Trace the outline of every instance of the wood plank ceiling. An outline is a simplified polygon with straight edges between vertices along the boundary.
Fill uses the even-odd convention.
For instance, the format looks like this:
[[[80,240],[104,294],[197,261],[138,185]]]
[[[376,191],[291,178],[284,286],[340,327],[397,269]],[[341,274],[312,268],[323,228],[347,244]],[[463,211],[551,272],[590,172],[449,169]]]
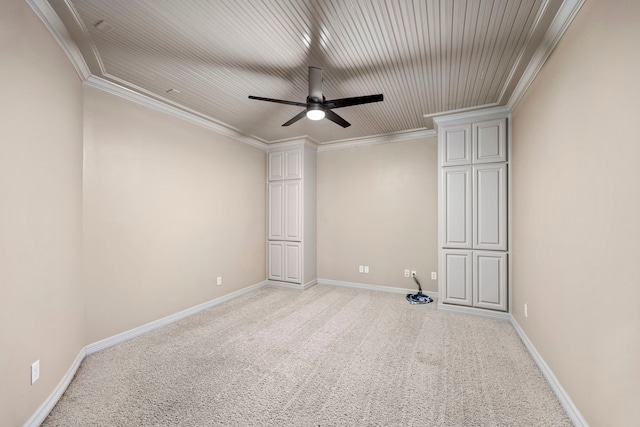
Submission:
[[[203,0],[49,0],[79,47],[92,74],[192,112],[268,143],[307,135],[321,143],[428,128],[432,127],[431,116],[441,113],[490,105],[505,105],[560,4],[559,0]],[[344,108],[336,111],[353,125],[344,129],[326,120],[313,122],[305,118],[289,127],[280,126],[299,112],[300,107],[249,100],[250,95],[304,102],[308,93],[307,78],[308,66],[322,67],[324,74],[324,95],[329,99],[383,93],[385,102]]]

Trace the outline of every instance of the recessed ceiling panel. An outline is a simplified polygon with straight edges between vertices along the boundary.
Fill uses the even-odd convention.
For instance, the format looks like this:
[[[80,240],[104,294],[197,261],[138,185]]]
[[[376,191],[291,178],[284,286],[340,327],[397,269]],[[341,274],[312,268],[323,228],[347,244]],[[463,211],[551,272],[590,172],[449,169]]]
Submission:
[[[432,127],[431,120],[423,116],[487,105],[504,105],[523,68],[530,59],[532,43],[538,42],[553,7],[543,0],[386,0],[245,0],[50,0],[55,9],[69,8],[76,21],[66,19],[65,24],[80,29],[74,33],[93,74],[127,87],[168,100],[172,103],[267,142],[308,135],[321,143]],[[280,126],[301,111],[300,107],[248,100],[249,95],[304,102],[308,94],[307,75],[309,66],[322,67],[324,74],[323,94],[328,99],[383,93],[385,102],[342,108],[337,112],[353,125],[344,129],[327,120],[312,122],[305,118],[289,127]]]

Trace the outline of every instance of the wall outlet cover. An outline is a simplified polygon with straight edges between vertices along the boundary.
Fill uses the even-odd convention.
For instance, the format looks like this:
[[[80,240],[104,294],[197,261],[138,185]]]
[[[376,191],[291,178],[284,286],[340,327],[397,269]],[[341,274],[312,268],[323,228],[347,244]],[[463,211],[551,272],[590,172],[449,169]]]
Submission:
[[[38,360],[31,365],[31,382],[32,386],[38,379],[40,370],[39,366],[39,360]]]

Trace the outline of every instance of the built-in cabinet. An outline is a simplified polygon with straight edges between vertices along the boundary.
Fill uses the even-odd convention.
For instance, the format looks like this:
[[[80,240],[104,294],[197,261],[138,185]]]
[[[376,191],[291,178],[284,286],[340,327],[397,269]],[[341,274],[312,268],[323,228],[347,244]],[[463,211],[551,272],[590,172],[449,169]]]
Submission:
[[[440,206],[439,221],[440,263],[441,279],[439,283],[440,304],[462,306],[503,311],[508,311],[508,184],[508,152],[507,129],[509,116],[505,110],[482,112],[476,115],[466,114],[435,119],[438,126],[440,173]]]
[[[267,181],[267,275],[269,280],[303,285],[312,283],[317,279],[316,262],[316,175],[317,151],[311,143],[302,142],[273,147],[268,152]]]

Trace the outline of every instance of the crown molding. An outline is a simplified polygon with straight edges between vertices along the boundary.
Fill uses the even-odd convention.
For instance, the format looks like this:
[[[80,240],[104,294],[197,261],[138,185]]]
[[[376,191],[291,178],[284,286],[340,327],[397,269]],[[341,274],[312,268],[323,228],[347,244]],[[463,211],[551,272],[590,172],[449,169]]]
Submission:
[[[432,137],[437,136],[437,133],[434,129],[419,129],[369,137],[342,140],[320,144],[317,151],[327,151],[371,145],[383,144],[408,140]]]
[[[499,103],[491,103],[470,107],[464,108],[428,114],[425,114],[422,116],[426,118],[433,117],[435,121],[435,117],[444,116],[460,113],[467,112],[482,110],[499,106]]]
[[[583,4],[585,0],[564,0],[550,26],[544,36],[540,45],[534,54],[512,94],[507,104],[510,111],[514,110],[534,80],[549,56],[572,21]]]
[[[267,148],[267,144],[251,136],[245,135],[234,129],[223,125],[208,117],[201,117],[191,112],[183,110],[166,102],[152,98],[137,91],[122,86],[96,76],[90,76],[85,83],[87,85],[123,98],[133,102],[167,114],[194,124],[204,127],[217,133],[264,150]]]
[[[459,122],[467,122],[470,120],[488,120],[500,118],[510,115],[510,109],[506,106],[501,106],[499,107],[488,108],[481,110],[475,110],[433,118],[435,127],[457,124]]]
[[[309,136],[305,135],[305,136],[281,140],[268,143],[267,151],[277,151],[291,147],[301,145],[307,148],[314,150],[318,150],[319,143],[313,138]]]
[[[77,45],[73,40],[69,32],[54,10],[46,0],[26,0],[27,3],[45,25],[66,54],[80,77],[85,82],[91,75],[89,68],[82,55]]]
[[[167,100],[156,99],[145,93],[144,89],[140,88],[131,89],[92,74],[78,46],[72,38],[69,32],[54,10],[46,0],[26,0],[27,3],[45,25],[52,35],[62,48],[73,65],[82,81],[87,85],[121,97],[136,103],[173,116],[208,129],[220,134],[261,149],[266,150],[267,146],[266,142],[254,137],[246,135],[235,129],[221,123],[210,117],[200,115],[183,106],[173,105]]]

